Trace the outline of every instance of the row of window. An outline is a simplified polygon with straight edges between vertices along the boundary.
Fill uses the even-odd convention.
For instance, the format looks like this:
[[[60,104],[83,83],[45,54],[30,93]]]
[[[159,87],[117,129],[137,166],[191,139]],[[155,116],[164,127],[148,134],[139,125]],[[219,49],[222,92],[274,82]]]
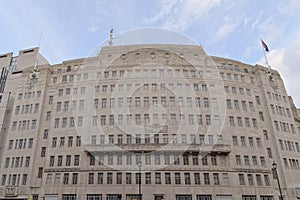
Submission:
[[[281,122],[281,121],[279,122],[275,120],[274,121],[275,129],[278,131],[291,133],[296,134],[296,130],[294,124],[284,123],[286,122]]]
[[[275,105],[275,106],[272,104],[270,104],[271,109],[272,113],[272,114],[276,115],[275,114],[286,117],[291,118],[291,114],[289,108],[285,108],[280,106]],[[275,111],[276,109],[276,113]]]
[[[299,160],[298,159],[284,158],[283,157],[284,164],[286,169],[293,169],[300,170]]]
[[[248,117],[245,117],[243,121],[242,117],[237,117],[237,123],[238,127],[243,127],[245,122],[245,127],[249,127],[247,128],[251,127],[250,120]],[[231,127],[235,127],[236,125],[234,124],[236,124],[234,116],[229,116],[229,123]],[[252,118],[252,125],[254,128],[258,128],[257,118],[256,120],[256,118]]]
[[[211,145],[209,146],[215,145],[216,142],[222,140],[222,136],[220,135],[206,135],[202,134],[198,135],[194,134],[172,134],[172,135],[165,133],[167,134],[149,134],[145,133],[147,134],[134,134],[136,135],[131,134],[127,134],[125,135],[121,134],[115,135],[111,134],[107,135],[91,135],[91,145],[114,144],[119,144],[117,145],[126,144],[171,144],[169,143],[176,144],[190,144]],[[261,146],[261,143],[257,144]],[[260,142],[259,138],[257,141]]]
[[[227,166],[227,159],[225,155],[218,155],[196,154],[176,154],[168,153],[162,154],[158,153],[150,154],[127,154],[126,155],[120,154],[114,155],[110,154],[106,155],[102,154],[96,156],[92,155],[90,157],[90,166],[96,165],[96,160],[98,163],[98,165],[136,165],[141,162],[145,165],[189,165],[218,166],[216,165],[223,166]],[[135,162],[132,161],[135,159]]]
[[[160,184],[171,185],[171,184],[182,185],[229,185],[229,177],[228,173],[206,173],[192,172],[194,173],[186,172],[185,173],[179,172],[145,172],[141,173],[137,172],[136,173],[128,172],[124,173],[120,172],[112,173],[114,172],[100,172],[96,173],[87,173],[87,181],[81,180],[87,184],[139,184],[139,183],[147,185],[148,184]],[[48,173],[46,179],[46,185],[60,185],[77,184],[80,182],[78,173]]]
[[[159,125],[160,123],[165,124],[169,124],[173,125],[180,124],[184,125],[184,124],[188,123],[188,125],[211,125],[212,123],[211,115],[206,115],[204,116],[200,114],[196,115],[188,114],[188,121],[187,123],[184,114],[170,114],[170,119],[167,118],[167,114],[162,114],[162,118],[160,121],[157,113],[153,115],[152,124],[155,125]],[[142,114],[135,114],[133,120],[132,114],[127,114],[125,117],[123,114],[119,114],[115,120],[115,115],[100,115],[100,125],[103,126],[107,125],[111,125],[111,126],[116,124],[116,120],[118,125],[130,125],[134,124],[141,125],[143,120],[144,125],[150,125],[151,123],[149,114],[144,114],[144,119],[141,118]],[[66,118],[68,117],[64,117],[62,118],[54,118],[54,128],[62,128],[71,127],[75,127],[75,117]],[[77,117],[77,122],[76,127],[80,127],[84,125],[84,117],[81,116]],[[213,125],[220,125],[220,115],[213,115]],[[92,116],[92,126],[97,126],[99,122],[98,116]],[[124,116],[126,119],[126,123],[124,123]],[[245,120],[249,120],[249,118],[245,118]],[[169,122],[166,120],[170,120]]]
[[[244,166],[251,166],[249,165],[255,166],[259,166],[258,160],[259,162],[260,160],[260,166],[262,167],[266,167],[266,161],[264,156],[259,156],[261,157],[256,156],[252,156],[252,158],[248,155],[244,155],[243,158],[244,162]],[[237,166],[242,166],[242,156],[240,155],[235,155],[236,163]],[[250,164],[250,163],[252,159],[252,164]]]
[[[8,174],[3,174],[2,177],[1,182],[1,186],[10,185],[16,186],[23,185],[27,185],[28,175],[29,174],[12,174],[6,175]]]
[[[200,114],[196,115],[191,114],[187,114],[187,120],[185,114],[170,114],[168,119],[168,114],[162,114],[160,119],[158,114],[152,114],[152,122],[149,114],[135,114],[133,119],[133,114],[128,114],[124,116],[123,114],[119,114],[116,118],[115,115],[100,115],[100,124],[99,123],[98,115],[92,116],[92,126],[96,126],[101,125],[101,126],[110,125],[115,125],[117,120],[117,125],[130,125],[134,124],[141,125],[147,125],[154,124],[152,125],[167,124],[174,125],[178,124],[185,125],[185,124],[192,125],[210,125],[213,123],[213,125],[220,125],[220,115],[213,115],[213,121],[212,123],[211,115],[205,115],[205,121],[203,120],[204,116]],[[68,118],[64,116],[61,120],[61,128],[71,127],[75,127],[75,118],[73,117]],[[245,117],[243,121],[242,117],[237,117],[237,124],[239,128],[244,126],[249,128],[251,127],[250,118]],[[84,117],[80,116],[77,119],[77,126],[79,127],[83,126],[84,122]],[[230,126],[234,127],[236,122],[234,116],[229,116],[229,122]],[[54,123],[54,128],[60,128],[60,118],[55,118]],[[252,125],[254,128],[258,128],[257,118],[252,118]],[[48,121],[50,120],[51,112],[47,112],[46,120]],[[14,122],[13,125],[12,130],[16,130],[17,122]],[[32,129],[36,128],[35,127],[36,122],[35,120],[34,127],[32,124]],[[124,123],[124,117],[126,117],[126,123]],[[292,125],[291,123],[291,127],[295,127]]]
[[[167,97],[163,96],[164,97],[160,97],[160,104],[158,97],[143,97],[143,100],[141,100],[141,97],[134,97],[134,105],[132,101],[132,97],[126,97],[126,104],[123,97],[119,97],[116,102],[115,98],[109,98],[111,99],[103,98],[101,99],[101,103],[99,106],[99,99],[94,99],[92,107],[97,110],[100,106],[102,109],[109,108],[113,108],[117,107],[119,108],[136,106],[134,107],[150,107],[151,105],[156,106],[161,105],[164,107],[168,106],[173,107],[177,106],[184,107],[191,107],[189,108],[196,107],[200,108],[202,103],[204,108],[209,108],[212,102],[213,107],[217,109],[218,103],[216,98],[208,99],[210,98],[203,98],[203,102],[199,96],[194,99],[191,97],[187,97],[185,102],[182,96],[177,98],[179,99],[175,99],[175,97],[169,97],[169,99],[167,102]],[[77,108],[77,100],[73,100],[71,101],[57,102],[56,107],[57,112],[61,111],[76,110]],[[82,99],[83,100],[79,100],[79,110],[83,110],[86,102]],[[249,104],[251,110],[254,110],[253,104],[250,101]],[[247,109],[247,105],[245,105],[244,109]]]
[[[278,101],[282,101],[286,103],[287,103],[287,97],[283,95],[278,94],[269,92],[267,92],[268,98],[271,99]]]
[[[195,91],[199,91],[208,92],[209,89],[214,91],[215,85],[211,84],[210,83],[209,88],[207,84],[192,83],[194,84],[186,83],[176,83],[178,84],[170,83],[169,84],[163,83],[146,83],[142,84],[138,83],[134,84],[129,83],[125,85],[123,84],[118,84],[117,87],[117,91],[122,92],[122,91],[141,90],[150,90],[155,91],[159,89],[164,90],[168,89],[173,91],[176,90],[189,90],[193,89]],[[109,85],[103,84],[105,85],[100,85],[94,86],[94,92],[97,93],[102,92],[106,92],[110,91],[111,92],[115,91],[116,87],[116,85]]]
[[[34,120],[31,120],[31,126],[30,124],[30,120],[21,120],[18,122],[19,121],[14,121],[12,124],[12,126],[11,131],[22,130],[24,130],[35,129],[37,124],[37,120],[36,119],[32,119]]]
[[[67,145],[65,145],[65,141],[66,141],[65,137],[60,137],[59,146],[60,147],[68,146],[69,147],[73,147],[73,138],[75,137],[71,136],[68,136],[67,139]],[[58,146],[58,137],[52,137],[51,147],[54,148]],[[76,141],[74,142],[76,142],[75,146],[77,147],[81,146],[81,138],[80,136],[76,136]],[[49,135],[48,129],[45,129],[44,132],[44,139],[48,139],[48,133]],[[47,148],[46,147],[42,147],[42,152],[43,152],[43,148]],[[46,149],[44,150],[45,152],[46,150]],[[41,154],[43,155],[43,153]]]
[[[281,140],[280,138],[279,143],[281,150],[291,151],[296,152],[300,152],[300,147],[298,142],[289,141],[283,140]]]
[[[27,138],[23,139],[21,139],[9,140],[8,147],[9,150],[14,149],[25,149],[27,147],[29,149],[31,149],[33,145],[33,138],[29,138],[28,140],[28,144],[27,142]]]
[[[106,198],[104,198],[104,195],[100,194],[86,194],[86,200],[100,200],[104,199],[109,200],[122,200],[122,194],[106,194]],[[176,198],[174,199],[177,200],[193,200],[193,195],[191,194],[174,194]],[[214,196],[206,194],[202,195],[203,194],[197,194],[196,196],[196,200],[212,200]],[[62,194],[62,200],[76,200],[77,198],[77,194]],[[217,194],[215,199],[218,200],[232,200],[232,196],[230,195],[223,195]],[[242,195],[242,200],[256,200],[258,196],[254,195]],[[263,200],[274,200],[274,197],[269,195],[260,195],[258,199]],[[164,199],[164,195],[160,194],[154,194],[151,196],[151,200],[153,195],[153,200],[160,200]],[[137,199],[139,198],[138,194],[126,194],[125,200],[126,199]],[[39,195],[35,194],[37,195],[33,195],[33,200],[38,200]],[[49,195],[52,198],[58,199],[58,195]],[[45,195],[47,199],[47,195]]]
[[[214,108],[217,108],[218,102],[216,98],[209,99],[204,97],[202,100],[200,97],[191,98],[193,97],[186,97],[186,99],[183,98],[185,97],[178,97],[172,96],[168,97],[164,96],[159,97],[155,96],[151,97],[146,96],[142,97],[125,97],[127,98],[120,97],[116,99],[114,98],[102,98],[101,100],[101,104],[99,105],[100,102],[99,99],[94,99],[93,105],[93,109],[97,109],[100,107],[104,109],[105,108],[113,108],[117,107],[119,108],[136,106],[134,107],[145,107],[156,106],[160,105],[164,107],[173,107],[177,106],[190,108],[194,107],[199,108],[202,106],[205,108],[209,108],[211,103]],[[65,102],[64,105],[66,104]]]
[[[22,105],[22,108],[20,105],[16,106],[15,113],[16,115],[19,114],[37,113],[39,110],[39,103],[34,103],[36,104],[32,104]]]
[[[266,185],[264,186],[269,186],[271,185],[269,177],[269,175],[253,174],[238,174],[239,181],[240,185],[247,185],[251,186],[255,185],[260,186]],[[264,178],[264,182],[263,184],[263,180]],[[247,178],[247,183],[246,181]]]
[[[242,75],[227,73],[225,74],[224,72],[220,72],[220,76],[222,79],[226,79],[225,78],[230,81],[232,80],[237,81],[241,80],[242,82],[246,82],[245,77],[246,76]],[[250,75],[249,79],[250,79],[249,83],[254,83],[254,77],[251,77]]]
[[[227,99],[226,102],[227,109],[232,109],[234,105],[235,110],[239,111],[240,109],[240,105],[239,100],[234,100],[232,101],[231,99]],[[247,111],[248,110],[247,106],[247,102],[245,101],[241,101],[241,106],[243,111]],[[250,101],[251,102],[248,102],[250,110],[253,112],[255,111],[254,104],[254,103]],[[233,105],[232,107],[232,103],[233,101]]]
[[[19,93],[18,96],[19,101],[21,99],[29,99],[37,97],[40,97],[41,95],[41,91],[36,91],[36,92],[34,91],[32,92],[26,92],[23,94],[24,93]]]
[[[30,163],[30,156],[25,156],[27,157],[20,156],[22,157],[6,157],[5,159],[5,163],[4,168],[17,168],[21,167],[20,168],[24,166],[25,167],[29,167]]]
[[[194,77],[192,78],[199,77],[211,77],[211,71],[195,70],[189,70],[183,69],[185,70],[177,69],[147,69],[139,70],[141,69],[136,69],[134,70],[128,70],[112,71],[96,72],[96,76],[97,77],[92,77],[92,79],[97,78],[97,79],[108,78],[120,78],[125,76],[128,77]],[[77,80],[78,81],[82,80],[82,75],[83,75],[83,80],[87,80],[90,77],[88,73],[83,73],[85,74],[77,74],[75,79],[73,74],[69,75],[63,75],[61,81],[64,82]],[[58,81],[58,77],[54,77],[53,79],[53,83],[57,83]],[[58,69],[57,72],[58,74],[62,73],[62,69]],[[245,76],[241,75],[241,80],[244,80]],[[67,72],[71,72],[73,70],[67,70]],[[92,75],[95,74],[95,73],[92,73]],[[236,75],[233,76],[236,78]]]
[[[141,84],[140,84],[136,83],[138,84],[127,84],[125,85],[121,84],[117,85],[117,90],[118,92],[127,91],[136,91],[137,89],[142,90],[149,90],[150,87],[152,89],[151,90],[155,91],[159,89],[163,91],[167,89],[174,91],[175,90],[181,90],[188,91],[192,90],[196,92],[200,91],[207,92],[210,90],[212,91],[215,89],[215,85],[209,85],[209,87],[205,84],[200,84],[196,83],[192,84],[185,84],[177,83],[179,84],[170,83],[167,85],[164,83]],[[112,92],[116,90],[116,85],[101,85],[101,89],[100,86],[94,86],[94,92],[97,93],[101,91],[104,92]],[[251,96],[251,91],[252,90],[239,87],[239,88],[232,86],[231,90],[233,94],[237,94],[237,89],[239,93],[239,94],[242,95],[248,94],[246,95]],[[77,88],[72,88],[73,90],[73,95],[82,94],[84,94],[86,90],[86,87],[81,87],[79,88],[75,87]],[[65,95],[70,95],[71,93],[71,88],[65,88]],[[58,92],[58,96],[63,96],[64,94],[64,89],[59,89]],[[224,89],[226,93],[230,93],[229,86],[224,86]],[[53,101],[53,96],[50,96],[52,99]],[[50,103],[48,104],[51,104],[51,100]]]
[[[224,86],[224,89],[225,93],[229,93],[231,92],[232,94],[236,94],[240,93],[238,94],[243,95],[248,94],[246,95],[251,96],[251,90],[249,89],[245,89],[240,87],[238,88],[234,86],[230,87],[228,86]]]
[[[233,146],[251,147],[256,148],[254,147],[258,148],[262,148],[262,142],[261,138],[257,137],[255,138],[251,137],[239,136],[240,140],[238,140],[238,136],[232,136]],[[256,145],[255,143],[256,141]]]
[[[65,158],[65,162],[64,160],[65,164],[63,165],[67,166],[71,166],[72,160],[72,156],[70,155],[66,155]],[[73,166],[79,166],[80,162],[80,155],[74,155],[73,162]],[[63,164],[63,157],[64,156],[60,155],[58,156],[57,157],[57,166],[62,166]],[[55,163],[55,156],[50,156],[49,163],[49,167],[54,167]]]

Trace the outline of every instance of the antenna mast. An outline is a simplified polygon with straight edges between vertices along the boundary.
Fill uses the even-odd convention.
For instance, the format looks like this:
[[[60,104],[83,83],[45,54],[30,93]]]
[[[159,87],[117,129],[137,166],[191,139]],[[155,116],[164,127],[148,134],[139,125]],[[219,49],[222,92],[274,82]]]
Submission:
[[[111,29],[110,32],[110,38],[108,43],[110,47],[111,46],[113,45],[113,29]]]

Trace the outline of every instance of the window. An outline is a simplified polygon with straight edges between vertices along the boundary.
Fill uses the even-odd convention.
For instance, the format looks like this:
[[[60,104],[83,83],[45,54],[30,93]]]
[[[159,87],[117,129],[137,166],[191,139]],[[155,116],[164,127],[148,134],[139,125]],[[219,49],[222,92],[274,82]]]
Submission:
[[[155,175],[155,184],[161,184],[161,173],[160,172],[156,172]]]
[[[193,165],[198,165],[199,163],[198,158],[198,154],[194,154],[192,155]]]
[[[237,136],[232,136],[233,144],[234,146],[238,146],[238,143]]]
[[[240,110],[239,103],[239,101],[238,100],[234,100],[234,105],[236,110]]]
[[[232,109],[231,100],[232,99],[227,99],[226,101],[227,109]]]
[[[204,173],[204,184],[206,185],[210,185],[210,178],[209,173]]]
[[[78,166],[79,165],[80,155],[75,155],[74,158],[74,166]]]
[[[197,200],[212,200],[212,195],[197,195]]]
[[[204,98],[204,108],[209,108],[209,99],[208,98]]]
[[[239,178],[239,181],[240,185],[245,185],[244,174],[238,174]]]
[[[261,166],[264,167],[265,167],[265,158],[264,157],[260,157]]]
[[[230,126],[234,127],[235,126],[234,117],[233,116],[229,116],[229,118]]]
[[[274,200],[274,197],[272,196],[260,196],[261,200]],[[280,198],[279,197],[279,199],[280,199]]]
[[[178,195],[177,193],[176,198],[176,200],[192,200],[192,195]]]
[[[214,185],[219,185],[220,184],[219,179],[219,174],[217,173],[213,173]]]
[[[25,161],[25,167],[29,167],[30,163],[30,157],[28,156],[26,156]]]
[[[265,185],[267,186],[271,186],[269,176],[268,175],[264,175]]]
[[[190,185],[191,184],[190,173],[184,173],[185,185]]]
[[[241,145],[244,147],[248,146],[246,144],[246,140],[245,136],[241,136],[240,139],[241,137]]]
[[[84,108],[84,100],[80,100],[79,103],[79,110],[83,110]]]
[[[241,156],[240,155],[236,155],[235,157],[236,159],[236,163],[237,165],[241,165]]]
[[[107,184],[112,184],[113,180],[113,173],[107,173]]]
[[[273,158],[272,153],[272,152],[271,148],[267,148],[268,157],[271,158]]]
[[[59,118],[55,118],[54,124],[54,128],[59,128]]]
[[[218,165],[217,164],[217,159],[216,155],[211,155],[211,164],[214,166]]]
[[[72,176],[72,184],[77,184],[78,182],[78,173],[73,173]]]
[[[228,173],[222,173],[223,179],[223,185],[229,185],[229,177]]]
[[[255,96],[256,102],[258,105],[261,105],[260,98],[259,96]]]
[[[205,115],[206,119],[206,125],[211,125],[211,115]]]
[[[45,157],[46,151],[46,147],[42,147],[41,153],[41,157]]]
[[[175,173],[175,184],[179,185],[178,184],[180,185],[181,183],[180,173]]]
[[[132,173],[126,173],[126,184],[132,184]]]
[[[94,173],[89,173],[88,176],[88,184],[94,184]]]
[[[171,174],[167,172],[165,174],[165,184],[171,184]]]
[[[242,200],[256,200],[256,196],[254,195],[242,195]]]
[[[62,194],[62,200],[76,200],[76,194]]]
[[[254,166],[257,166],[258,165],[257,158],[256,156],[252,156],[252,161]]]
[[[42,178],[43,176],[43,167],[39,167],[38,170],[38,178]]]
[[[253,176],[252,174],[247,174],[248,182],[248,184],[251,185],[249,186],[254,185]]]
[[[23,174],[22,185],[26,185],[27,183],[27,179],[28,175],[27,174]]]
[[[103,184],[103,173],[101,172],[102,173],[98,173],[97,182],[97,184]]]
[[[258,174],[256,176],[256,181],[258,186],[262,186],[262,183],[261,176],[262,175]]]
[[[241,117],[237,117],[238,126],[240,127],[244,127],[243,126],[242,118]]]

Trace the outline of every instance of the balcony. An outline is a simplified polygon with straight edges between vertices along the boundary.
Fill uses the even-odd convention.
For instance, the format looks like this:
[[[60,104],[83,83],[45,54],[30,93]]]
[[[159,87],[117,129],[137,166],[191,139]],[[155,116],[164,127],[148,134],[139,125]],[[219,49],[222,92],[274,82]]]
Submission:
[[[113,144],[91,145],[85,145],[85,150],[86,152],[95,153],[119,153],[124,151],[128,152],[139,153],[148,153],[153,151],[172,152],[205,152],[215,154],[229,154],[231,151],[231,146],[226,144],[205,145],[193,144],[156,144],[150,143],[152,144]]]

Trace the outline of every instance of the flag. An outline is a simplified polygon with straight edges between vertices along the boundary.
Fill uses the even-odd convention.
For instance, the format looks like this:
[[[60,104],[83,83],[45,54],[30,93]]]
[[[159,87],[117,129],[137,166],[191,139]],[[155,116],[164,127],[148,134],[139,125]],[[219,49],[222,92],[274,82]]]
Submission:
[[[266,52],[269,52],[269,49],[266,43],[262,40],[261,39],[262,45],[263,47]]]

